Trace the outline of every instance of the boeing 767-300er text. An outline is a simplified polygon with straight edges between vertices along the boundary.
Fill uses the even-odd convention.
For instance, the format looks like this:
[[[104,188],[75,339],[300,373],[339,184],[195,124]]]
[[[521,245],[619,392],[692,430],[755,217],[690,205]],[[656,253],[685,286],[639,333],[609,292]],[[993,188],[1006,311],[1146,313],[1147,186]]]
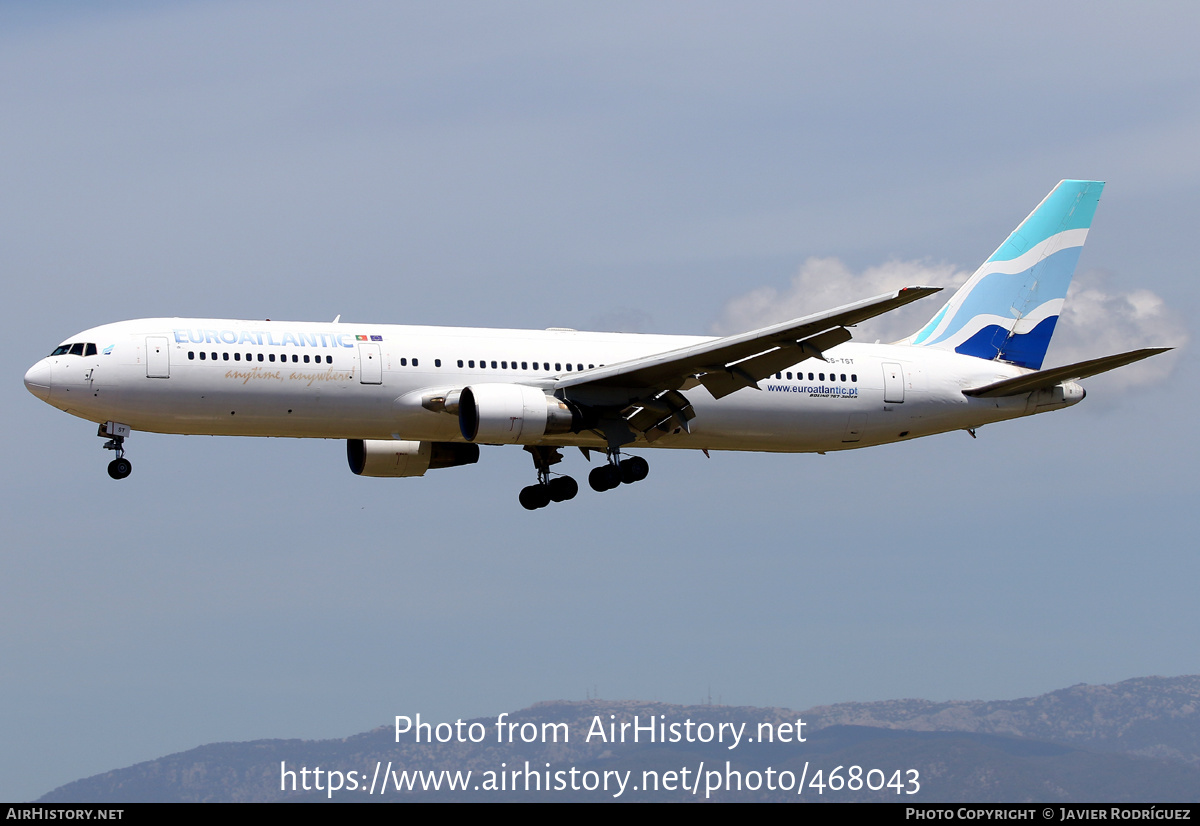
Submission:
[[[521,490],[520,503],[531,510],[575,497],[579,487],[571,477],[551,472],[565,446],[605,452],[608,461],[590,471],[589,485],[599,492],[645,479],[650,466],[628,448],[817,452],[865,447],[981,425],[1067,407],[1085,398],[1079,380],[1170,349],[1148,348],[1049,369],[1041,367],[1102,190],[1102,182],[1067,180],[1058,185],[924,327],[894,345],[851,342],[850,327],[939,290],[917,285],[813,315],[723,338],[589,332],[171,318],[134,320],[100,326],[72,336],[29,369],[23,381],[32,394],[71,414],[95,422],[116,458],[107,467],[114,480],[130,475],[123,442],[133,429],[167,433],[345,439],[352,472],[366,476],[422,476],[427,470],[476,463],[480,445],[521,444],[533,456],[538,482]]]

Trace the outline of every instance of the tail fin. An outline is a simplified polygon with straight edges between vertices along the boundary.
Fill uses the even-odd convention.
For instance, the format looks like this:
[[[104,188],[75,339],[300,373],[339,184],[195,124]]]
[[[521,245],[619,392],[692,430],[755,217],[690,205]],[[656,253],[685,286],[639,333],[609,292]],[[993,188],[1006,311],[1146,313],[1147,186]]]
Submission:
[[[1001,360],[1038,371],[1042,365],[1103,188],[1104,182],[1063,180],[1056,187],[926,325],[905,342],[910,344],[935,347],[990,360]]]

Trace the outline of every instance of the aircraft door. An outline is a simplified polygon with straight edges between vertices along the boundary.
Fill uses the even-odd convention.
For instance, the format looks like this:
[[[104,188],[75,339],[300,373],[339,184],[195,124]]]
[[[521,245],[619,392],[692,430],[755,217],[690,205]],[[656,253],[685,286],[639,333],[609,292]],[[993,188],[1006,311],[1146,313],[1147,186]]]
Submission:
[[[146,341],[146,374],[148,378],[169,378],[170,374],[169,367],[169,352],[168,341],[167,337],[147,336]]]
[[[905,399],[905,381],[902,364],[897,363],[883,363],[884,379],[884,403],[903,403]]]
[[[382,384],[382,362],[380,345],[376,343],[367,343],[359,342],[360,368],[360,383],[365,384]]]

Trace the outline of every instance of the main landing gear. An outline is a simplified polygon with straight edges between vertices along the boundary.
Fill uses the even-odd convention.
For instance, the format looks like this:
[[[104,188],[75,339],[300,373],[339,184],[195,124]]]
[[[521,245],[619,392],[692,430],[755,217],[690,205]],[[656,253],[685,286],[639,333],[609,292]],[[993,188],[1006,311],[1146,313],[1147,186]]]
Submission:
[[[563,460],[558,448],[534,446],[526,446],[525,450],[532,455],[538,475],[538,483],[522,489],[519,495],[520,504],[529,511],[545,507],[551,502],[560,502],[572,499],[578,494],[579,486],[571,476],[550,477],[550,467]],[[648,461],[638,455],[621,460],[618,449],[607,450],[608,462],[593,469],[589,474],[588,481],[593,490],[600,492],[610,490],[622,484],[632,484],[646,478],[649,471]]]
[[[113,422],[108,422],[100,425],[97,436],[108,439],[103,446],[104,449],[115,451],[115,458],[109,464],[107,469],[110,477],[116,480],[124,479],[130,475],[132,468],[131,462],[124,457],[123,445],[125,438],[130,435],[131,430],[128,426]]]
[[[562,461],[562,457],[557,448],[534,446],[526,446],[525,450],[531,453],[537,471],[538,483],[522,489],[519,495],[520,504],[529,511],[545,507],[551,502],[560,502],[569,500],[575,497],[579,489],[576,481],[570,476],[550,477],[550,466]]]
[[[593,469],[589,474],[589,484],[597,493],[613,489],[622,484],[632,484],[646,478],[649,471],[648,461],[639,456],[634,456],[624,460],[619,460],[619,451],[609,451],[607,464]]]

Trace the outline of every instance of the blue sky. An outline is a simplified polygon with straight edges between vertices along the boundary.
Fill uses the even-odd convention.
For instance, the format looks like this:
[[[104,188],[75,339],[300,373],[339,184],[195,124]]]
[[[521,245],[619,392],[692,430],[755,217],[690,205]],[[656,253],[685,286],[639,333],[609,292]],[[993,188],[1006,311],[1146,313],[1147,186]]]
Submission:
[[[1200,639],[1194,511],[1196,374],[1188,345],[1198,304],[1193,245],[1200,166],[1200,68],[1192,54],[1198,13],[1190,4],[927,4],[923,6],[669,3],[347,4],[289,2],[16,4],[0,6],[0,207],[11,344],[1,352],[12,471],[1,507],[8,536],[0,581],[0,799],[32,798],[73,779],[217,740],[345,736],[414,712],[433,720],[493,714],[546,699],[600,697],[800,707],[845,700],[1009,698],[1150,674],[1196,673]],[[515,500],[533,472],[521,450],[485,447],[480,465],[398,480],[354,478],[338,442],[133,435],[128,445],[134,476],[113,484],[93,426],[47,407],[21,387],[24,369],[74,332],[113,320],[164,315],[534,327],[561,326],[686,333],[734,332],[780,311],[810,312],[929,276],[949,283],[975,268],[1062,177],[1108,181],[1049,366],[1139,346],[1173,343],[1181,353],[1088,382],[1087,402],[1066,412],[893,446],[826,456],[652,454],[646,483],[529,514]],[[877,335],[913,330],[939,307],[933,298]]]

